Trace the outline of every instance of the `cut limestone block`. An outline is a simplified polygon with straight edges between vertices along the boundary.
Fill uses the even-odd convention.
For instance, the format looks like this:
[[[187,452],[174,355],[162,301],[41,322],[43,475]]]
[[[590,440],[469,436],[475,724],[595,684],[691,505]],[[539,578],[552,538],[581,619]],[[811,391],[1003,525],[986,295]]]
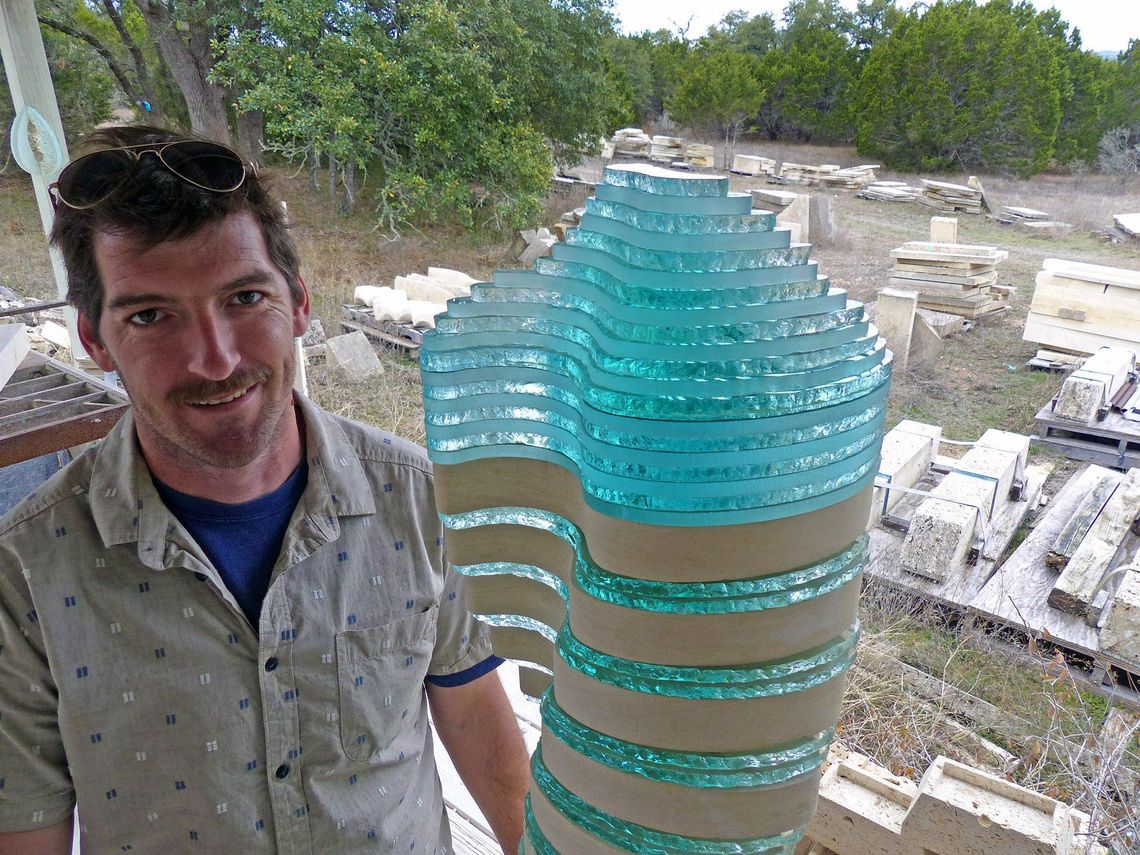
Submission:
[[[1107,347],[1099,350],[1064,381],[1053,412],[1054,416],[1090,425],[1106,412],[1113,396],[1128,379],[1136,364],[1136,354],[1127,348]]]
[[[470,286],[474,284],[478,281],[467,273],[449,268],[436,267],[428,266],[428,275],[433,278],[438,280],[442,280],[453,284]]]
[[[809,225],[808,230],[815,245],[826,244],[834,241],[838,234],[838,228],[835,213],[834,201],[832,196],[822,194],[813,197],[809,206]]]
[[[943,348],[943,342],[938,333],[933,329],[922,315],[916,313],[912,330],[910,353],[908,359],[908,363],[911,367],[932,365],[936,361]]]
[[[869,525],[874,525],[884,513],[889,513],[905,494],[900,490],[891,491],[881,484],[909,488],[918,483],[926,474],[937,452],[941,436],[941,427],[904,419],[885,435],[882,447],[880,464],[873,497]]]
[[[456,295],[452,290],[444,287],[428,277],[418,274],[411,274],[402,276],[396,276],[392,286],[396,289],[404,291],[410,300],[419,300],[441,304],[445,304],[447,300]]]
[[[1074,844],[1079,818],[1067,805],[1004,780],[939,756],[925,774],[919,786],[919,792],[902,823],[902,840],[936,855],[1070,855],[1076,851]]]
[[[900,552],[899,563],[906,571],[941,582],[962,566],[972,546],[990,520],[997,515],[1008,500],[1011,489],[1022,476],[1029,445],[1029,437],[990,429],[961,460],[957,469],[949,473],[915,512]]]
[[[1046,565],[1058,571],[1063,570],[1068,563],[1123,477],[1121,473],[1095,465],[1089,465],[1087,477],[1095,479],[1094,484],[1084,496],[1057,536],[1052,547],[1045,558]]]
[[[936,217],[931,217],[930,224],[930,240],[934,243],[941,243],[952,244],[957,243],[958,225],[958,219],[955,217]]]
[[[30,342],[24,325],[20,323],[0,324],[0,390],[5,385],[27,355],[30,349]]]
[[[865,756],[836,747],[831,751],[830,762],[822,777],[816,815],[807,828],[807,837],[827,847],[839,855],[921,855],[922,850],[900,838],[902,822],[918,792],[918,787],[911,781],[894,775]]]
[[[549,254],[553,245],[559,241],[547,228],[540,228],[534,232],[533,237],[528,239],[527,245],[518,257],[519,263],[526,267],[530,267],[538,258]],[[527,231],[522,234],[526,240]]]
[[[1121,571],[1123,576],[1120,586],[1113,597],[1100,634],[1101,650],[1114,657],[1132,663],[1140,663],[1140,564],[1134,563]]]
[[[1135,520],[1140,513],[1140,467],[1129,471],[1108,500],[1060,575],[1048,596],[1049,605],[1069,613],[1083,616],[1087,614],[1095,594]]]
[[[959,315],[919,308],[916,313],[925,320],[938,337],[943,339],[963,330],[965,323],[965,319]]]
[[[881,291],[876,304],[875,322],[880,334],[886,339],[888,347],[893,353],[894,371],[902,373],[906,370],[911,344],[912,333],[919,295],[914,292],[886,288]]]
[[[366,294],[369,304],[372,308],[374,317],[380,321],[397,321],[403,316],[408,299],[407,295],[404,291],[393,289],[389,287],[375,288]],[[358,294],[363,290],[358,288]]]
[[[770,189],[753,189],[751,193],[754,207],[774,211],[778,213],[792,204],[801,195],[793,192]]]
[[[1114,214],[1114,224],[1131,237],[1140,237],[1140,213]]]
[[[356,331],[328,339],[326,343],[326,355],[329,365],[357,377],[364,377],[383,372],[383,368],[370,342],[363,332]]]
[[[800,228],[798,242],[809,242],[813,237],[810,229],[811,207],[811,197],[805,194],[789,194],[795,197],[784,209],[777,214],[776,222],[783,225],[798,224]]]

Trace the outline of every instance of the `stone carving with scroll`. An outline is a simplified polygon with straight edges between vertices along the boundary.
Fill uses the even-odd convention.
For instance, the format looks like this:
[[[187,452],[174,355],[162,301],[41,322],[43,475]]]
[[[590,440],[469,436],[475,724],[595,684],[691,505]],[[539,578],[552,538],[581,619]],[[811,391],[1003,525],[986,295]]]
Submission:
[[[887,402],[891,357],[859,305],[818,275],[807,245],[793,245],[769,212],[751,211],[750,196],[729,193],[726,179],[623,164],[608,167],[579,227],[531,270],[503,271],[450,304],[421,349],[428,440],[451,560],[469,579],[472,607],[491,625],[496,653],[523,663],[523,689],[542,698],[543,733],[533,760],[524,849],[533,853],[689,852],[694,853],[790,853],[813,812],[822,764],[839,711],[845,673],[855,654],[859,576],[866,558],[865,528]]]

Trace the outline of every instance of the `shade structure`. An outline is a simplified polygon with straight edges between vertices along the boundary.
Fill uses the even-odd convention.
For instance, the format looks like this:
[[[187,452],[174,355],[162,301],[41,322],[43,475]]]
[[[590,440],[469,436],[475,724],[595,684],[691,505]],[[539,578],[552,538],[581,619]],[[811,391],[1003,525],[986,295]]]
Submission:
[[[450,559],[467,577],[472,607],[491,627],[497,653],[524,664],[524,689],[542,697],[543,736],[533,758],[524,847],[531,852],[791,853],[814,809],[818,774],[838,716],[845,673],[855,654],[859,581],[866,558],[865,526],[886,409],[891,357],[860,305],[818,273],[807,244],[793,244],[770,212],[752,210],[750,195],[729,193],[727,179],[625,164],[607,167],[579,227],[531,270],[501,272],[450,303],[420,348],[427,432]]]

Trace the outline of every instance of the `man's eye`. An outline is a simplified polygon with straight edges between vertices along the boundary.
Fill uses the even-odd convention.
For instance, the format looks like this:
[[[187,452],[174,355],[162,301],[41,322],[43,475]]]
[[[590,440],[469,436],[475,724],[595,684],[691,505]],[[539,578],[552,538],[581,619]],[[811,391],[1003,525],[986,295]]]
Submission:
[[[263,296],[260,292],[254,291],[239,292],[235,297],[235,302],[244,305],[251,305],[260,301]]]
[[[131,315],[128,320],[132,324],[139,326],[148,326],[160,319],[161,315],[160,311],[152,308],[142,310]]]

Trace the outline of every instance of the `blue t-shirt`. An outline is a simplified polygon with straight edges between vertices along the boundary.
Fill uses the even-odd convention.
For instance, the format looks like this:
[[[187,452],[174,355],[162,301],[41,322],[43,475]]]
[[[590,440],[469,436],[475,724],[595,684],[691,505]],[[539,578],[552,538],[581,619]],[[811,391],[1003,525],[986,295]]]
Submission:
[[[154,484],[162,500],[203,550],[253,625],[258,626],[262,603],[269,587],[271,577],[292,513],[307,485],[308,464],[304,459],[282,485],[266,495],[241,503],[222,503],[181,493],[155,479]]]
[[[291,516],[307,485],[308,464],[303,460],[283,484],[272,492],[247,502],[231,504],[190,496],[153,479],[154,484],[162,500],[206,554],[254,627],[259,624],[260,612]],[[428,676],[425,681],[443,687],[459,686],[472,681],[498,667],[504,660],[492,656],[466,670],[446,676]]]

